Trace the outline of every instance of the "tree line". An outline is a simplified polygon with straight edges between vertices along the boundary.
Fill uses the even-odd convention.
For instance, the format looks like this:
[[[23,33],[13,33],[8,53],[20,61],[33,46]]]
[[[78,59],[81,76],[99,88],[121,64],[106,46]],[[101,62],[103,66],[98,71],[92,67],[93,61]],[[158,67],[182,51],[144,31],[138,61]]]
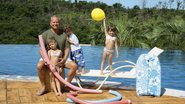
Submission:
[[[94,3],[94,2],[79,1],[75,0],[75,2],[68,1],[62,0],[0,0],[0,44],[38,44],[38,35],[40,34],[49,28],[49,23],[51,15],[58,15],[61,19],[62,24],[61,27],[62,28],[66,25],[71,25],[75,34],[77,35],[81,43],[95,45],[103,45],[105,40],[102,22],[96,22],[91,19],[91,12],[94,8],[98,7],[104,10],[106,15],[107,25],[114,24],[118,30],[118,34],[117,35],[120,46],[129,47],[151,48],[155,46],[165,49],[176,49],[185,50],[185,12],[182,5],[174,9],[169,7],[171,6],[166,6],[167,4],[159,2],[159,4],[154,7],[150,8],[145,7],[141,8],[137,5],[132,8],[126,8],[119,3],[116,3],[111,6],[106,5],[105,3],[99,2]]]

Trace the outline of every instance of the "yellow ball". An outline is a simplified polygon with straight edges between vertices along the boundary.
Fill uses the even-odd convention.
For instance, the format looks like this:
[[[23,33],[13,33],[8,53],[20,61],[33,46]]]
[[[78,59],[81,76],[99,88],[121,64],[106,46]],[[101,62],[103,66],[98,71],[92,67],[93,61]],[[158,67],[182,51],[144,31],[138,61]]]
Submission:
[[[99,8],[96,8],[92,10],[91,15],[92,19],[96,21],[100,21],[104,19],[105,18],[105,14],[103,10]]]

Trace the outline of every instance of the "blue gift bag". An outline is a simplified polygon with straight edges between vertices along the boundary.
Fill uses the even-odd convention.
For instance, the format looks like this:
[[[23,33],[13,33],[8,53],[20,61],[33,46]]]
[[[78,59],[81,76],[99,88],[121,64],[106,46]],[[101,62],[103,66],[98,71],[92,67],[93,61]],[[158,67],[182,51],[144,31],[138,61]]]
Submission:
[[[147,95],[156,96],[160,96],[161,94],[161,69],[160,62],[158,58],[159,57],[153,56],[155,55],[141,54],[138,59],[137,61],[136,70],[137,73],[136,78],[136,92],[138,96]]]

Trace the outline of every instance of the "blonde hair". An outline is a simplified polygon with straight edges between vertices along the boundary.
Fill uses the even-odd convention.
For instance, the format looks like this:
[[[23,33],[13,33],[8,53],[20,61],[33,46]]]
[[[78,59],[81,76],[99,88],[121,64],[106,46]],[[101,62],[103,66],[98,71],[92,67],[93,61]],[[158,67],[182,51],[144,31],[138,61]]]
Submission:
[[[60,18],[56,15],[52,15],[54,16],[51,16],[50,20],[51,22],[53,18],[57,18],[60,22]]]
[[[51,43],[55,43],[57,48],[58,48],[58,45],[56,39],[53,37],[51,37],[48,39],[47,50],[50,50],[51,49],[49,45]]]

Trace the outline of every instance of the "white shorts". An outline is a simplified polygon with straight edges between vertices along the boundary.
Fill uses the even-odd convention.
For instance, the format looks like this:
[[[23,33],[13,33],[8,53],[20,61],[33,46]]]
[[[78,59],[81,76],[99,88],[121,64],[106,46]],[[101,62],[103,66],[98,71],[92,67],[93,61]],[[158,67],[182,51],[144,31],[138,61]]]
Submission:
[[[109,55],[114,53],[114,50],[112,49],[107,49],[105,46],[103,52],[107,54],[105,55]]]

